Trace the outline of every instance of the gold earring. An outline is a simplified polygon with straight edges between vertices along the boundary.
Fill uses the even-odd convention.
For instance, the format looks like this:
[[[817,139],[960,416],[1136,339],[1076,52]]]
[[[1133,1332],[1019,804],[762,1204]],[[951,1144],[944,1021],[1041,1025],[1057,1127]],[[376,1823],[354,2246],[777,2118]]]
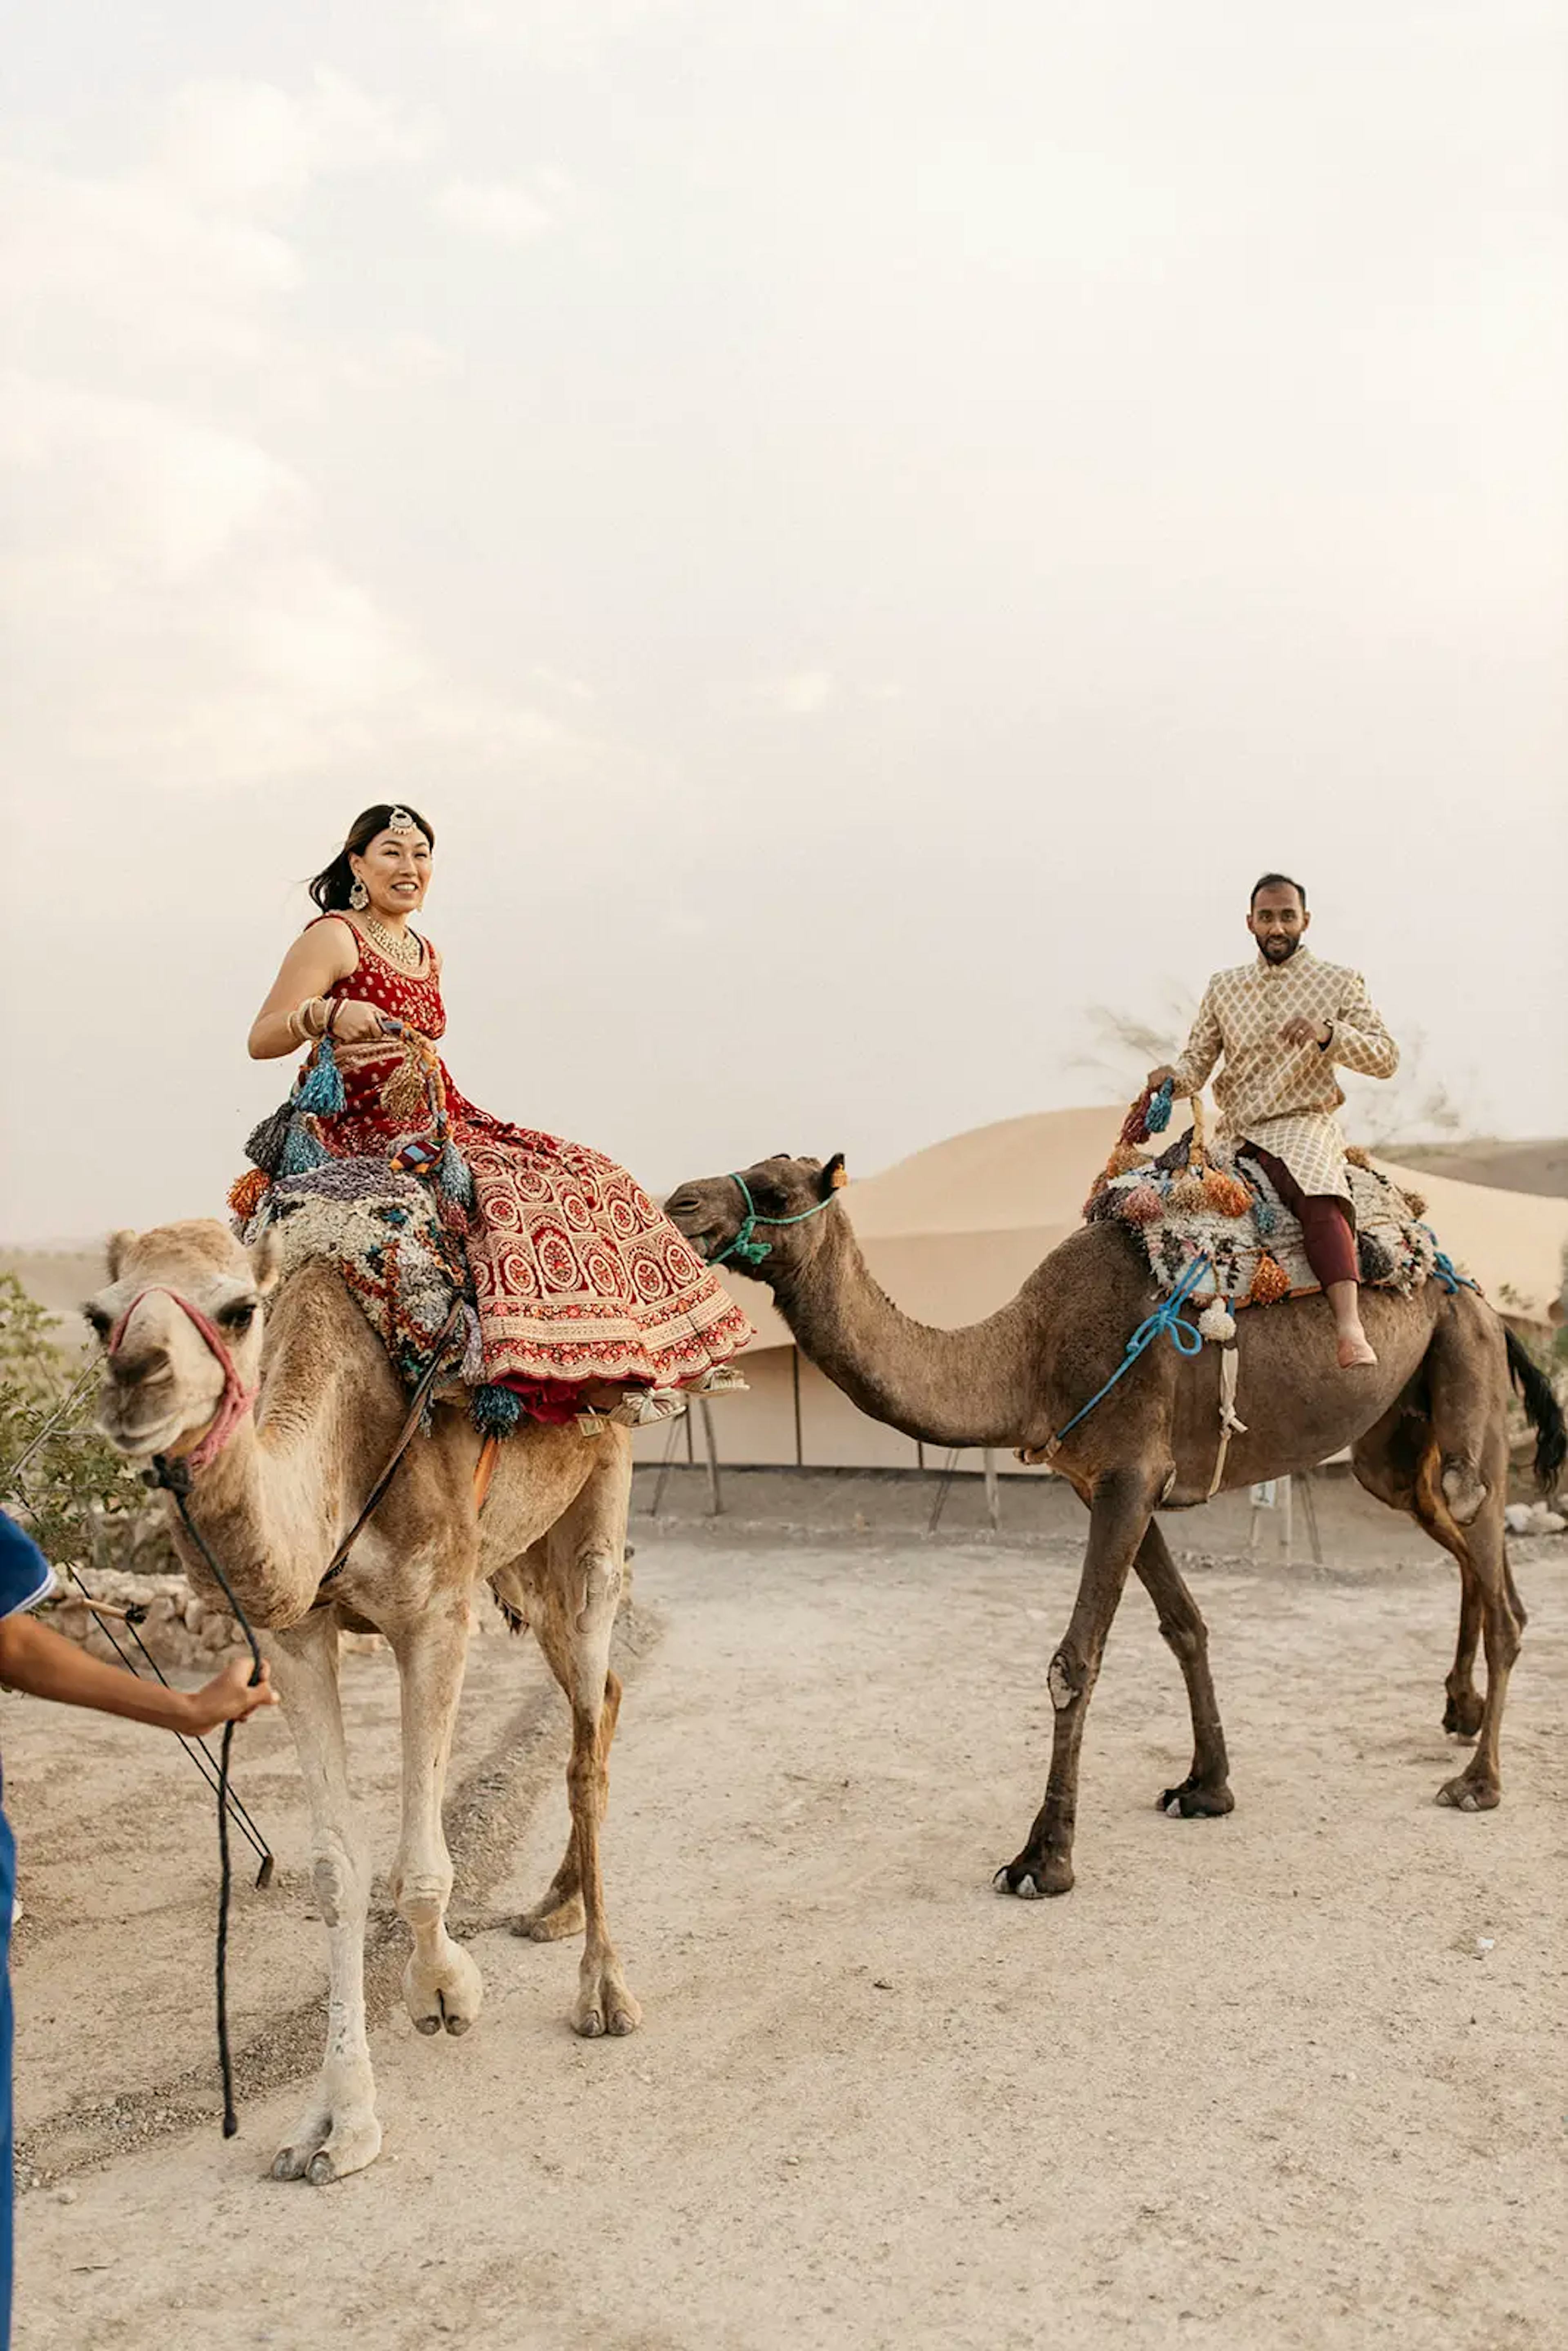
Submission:
[[[368,891],[362,879],[356,876],[348,897],[350,906],[356,911],[362,911],[370,903]]]

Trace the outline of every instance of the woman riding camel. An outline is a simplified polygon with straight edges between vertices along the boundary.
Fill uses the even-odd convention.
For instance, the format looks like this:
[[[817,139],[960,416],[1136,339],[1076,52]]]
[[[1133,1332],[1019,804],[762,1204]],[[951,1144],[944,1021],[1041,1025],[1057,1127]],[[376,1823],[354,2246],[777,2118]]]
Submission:
[[[444,1142],[455,1147],[473,1184],[467,1207],[444,1209],[457,1227],[472,1272],[486,1385],[510,1390],[531,1418],[559,1425],[588,1410],[635,1427],[667,1418],[684,1408],[677,1389],[704,1394],[744,1384],[724,1366],[752,1334],[743,1313],[629,1175],[595,1151],[494,1118],[461,1096],[433,1050],[445,1030],[439,953],[412,927],[430,883],[435,831],[416,810],[378,803],[357,819],[340,852],[308,886],[320,913],[289,951],[248,1038],[253,1059],[277,1059],[328,1039],[343,1084],[343,1107],[314,1116],[314,1133],[334,1158],[379,1156],[417,1167],[431,1159],[422,1079],[444,1099]]]

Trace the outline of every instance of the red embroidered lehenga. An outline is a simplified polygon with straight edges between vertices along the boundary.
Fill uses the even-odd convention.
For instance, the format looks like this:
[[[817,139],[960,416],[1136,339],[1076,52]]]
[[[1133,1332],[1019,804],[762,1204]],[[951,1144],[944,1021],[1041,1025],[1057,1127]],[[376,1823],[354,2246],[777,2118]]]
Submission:
[[[501,1121],[465,1101],[442,1065],[449,1135],[473,1176],[474,1206],[456,1211],[473,1278],[487,1383],[511,1388],[534,1417],[559,1422],[580,1407],[581,1383],[598,1380],[672,1386],[695,1380],[737,1353],[751,1336],[750,1325],[711,1272],[626,1171],[591,1149]],[[402,1044],[389,1040],[334,1047],[346,1093],[343,1111],[315,1119],[319,1138],[334,1157],[392,1155],[421,1127],[417,1117],[400,1121],[382,1102],[382,1089],[404,1059]],[[332,998],[367,1002],[435,1044],[445,1031],[438,956],[427,946],[423,970],[413,975],[391,963],[355,925],[359,967],[330,990]]]

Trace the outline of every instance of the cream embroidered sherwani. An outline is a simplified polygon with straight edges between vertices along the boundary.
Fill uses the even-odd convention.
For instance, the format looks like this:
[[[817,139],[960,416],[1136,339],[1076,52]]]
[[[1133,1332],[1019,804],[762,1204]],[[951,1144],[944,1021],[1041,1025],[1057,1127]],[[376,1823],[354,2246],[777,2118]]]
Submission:
[[[1398,1051],[1356,971],[1318,960],[1303,944],[1287,962],[1276,967],[1260,955],[1249,965],[1218,973],[1210,982],[1175,1075],[1177,1094],[1197,1095],[1223,1057],[1213,1092],[1220,1113],[1219,1140],[1233,1145],[1249,1139],[1282,1161],[1305,1194],[1351,1196],[1338,1112],[1345,1098],[1334,1074],[1336,1065],[1370,1077],[1389,1078],[1397,1067]],[[1328,1045],[1287,1046],[1279,1031],[1297,1015],[1333,1029]]]

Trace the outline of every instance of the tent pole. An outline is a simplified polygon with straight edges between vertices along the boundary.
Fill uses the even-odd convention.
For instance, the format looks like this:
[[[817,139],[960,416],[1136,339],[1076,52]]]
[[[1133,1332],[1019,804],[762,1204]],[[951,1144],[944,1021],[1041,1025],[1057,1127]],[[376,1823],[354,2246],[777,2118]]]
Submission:
[[[720,1486],[716,1441],[710,1404],[704,1396],[699,1401],[704,1428],[707,1465],[711,1514],[722,1514],[723,1508]]]

